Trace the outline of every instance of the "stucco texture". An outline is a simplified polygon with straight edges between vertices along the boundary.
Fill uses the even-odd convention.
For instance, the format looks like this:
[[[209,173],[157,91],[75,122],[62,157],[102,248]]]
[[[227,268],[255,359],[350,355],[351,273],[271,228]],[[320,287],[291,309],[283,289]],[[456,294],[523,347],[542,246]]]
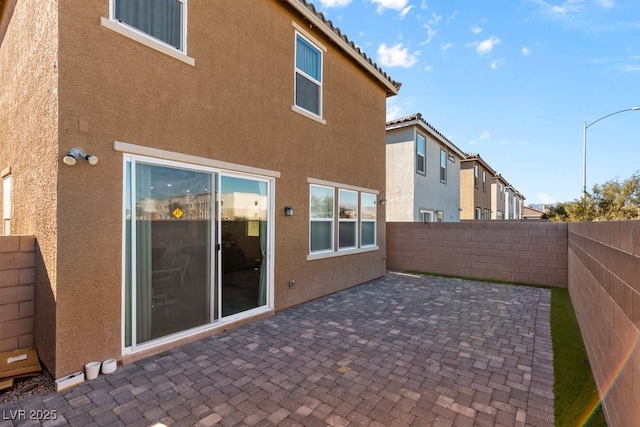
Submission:
[[[386,88],[342,53],[324,35],[279,1],[257,2],[192,2],[188,4],[188,55],[195,59],[195,67],[174,59],[100,25],[100,17],[109,17],[108,1],[71,0],[48,4],[49,10],[30,10],[26,2],[20,2],[7,33],[9,49],[21,49],[16,39],[22,25],[37,26],[32,32],[47,35],[38,52],[33,52],[27,69],[40,69],[28,86],[40,88],[30,105],[14,106],[15,116],[34,121],[31,130],[3,122],[0,135],[10,137],[11,166],[16,172],[14,182],[17,231],[36,235],[51,286],[52,294],[37,316],[54,326],[40,328],[46,365],[56,377],[78,370],[88,361],[122,357],[122,237],[123,153],[113,149],[115,141],[279,172],[275,185],[275,309],[280,309],[382,276],[385,272],[385,209],[378,208],[377,234],[380,250],[308,262],[309,177],[384,192]],[[323,71],[323,124],[292,111],[293,96],[294,21],[327,47]],[[61,163],[62,156],[75,146],[100,159],[94,167],[83,161],[70,168]],[[45,162],[36,183],[24,171],[32,162]],[[9,76],[17,91],[24,89],[24,77]],[[19,54],[2,47],[3,64]],[[283,206],[294,206],[296,216],[284,217]],[[15,92],[10,99],[28,99],[35,94]],[[290,290],[288,280],[295,280],[297,285]]]
[[[57,172],[58,168],[57,125],[58,110],[57,97],[58,59],[57,28],[57,1],[39,3],[10,0],[4,4],[0,26],[0,79],[2,86],[0,93],[0,170],[10,170],[13,184],[12,196],[11,228],[13,234],[35,235],[37,239],[36,252],[36,329],[36,342],[41,350],[41,356],[48,366],[55,366],[56,324],[55,304],[58,296],[57,263],[58,232],[57,225]]]

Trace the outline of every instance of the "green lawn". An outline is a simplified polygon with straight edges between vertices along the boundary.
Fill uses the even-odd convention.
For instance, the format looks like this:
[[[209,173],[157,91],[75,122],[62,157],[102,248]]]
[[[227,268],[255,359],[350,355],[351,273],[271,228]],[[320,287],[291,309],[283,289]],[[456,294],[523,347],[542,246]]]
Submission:
[[[552,288],[551,303],[551,328],[553,345],[554,361],[555,426],[576,426],[583,425],[592,427],[601,426],[606,426],[588,359],[570,297],[567,289]]]

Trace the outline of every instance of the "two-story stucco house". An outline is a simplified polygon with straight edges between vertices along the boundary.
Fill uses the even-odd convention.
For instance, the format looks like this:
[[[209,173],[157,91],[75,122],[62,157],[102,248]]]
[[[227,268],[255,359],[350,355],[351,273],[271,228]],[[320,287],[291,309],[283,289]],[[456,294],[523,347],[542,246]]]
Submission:
[[[501,174],[497,173],[491,179],[491,219],[496,220],[502,220],[507,219],[506,212],[507,203],[506,190],[510,185]]]
[[[461,220],[491,220],[492,201],[491,182],[492,177],[496,174],[495,170],[478,154],[467,154],[467,157],[461,161],[461,188],[460,192]]]
[[[167,1],[96,0],[34,1],[1,0],[0,9],[0,166],[3,182],[3,222],[10,233],[37,236],[35,343],[40,357],[55,378],[80,370],[87,361],[115,358],[126,363],[273,313],[278,310],[385,275],[385,182],[385,100],[401,87],[305,0]]]
[[[522,219],[523,207],[525,197],[516,189],[512,185],[508,185],[505,190],[506,195],[505,197],[506,219]]]
[[[460,164],[465,155],[457,146],[432,126],[419,113],[387,122],[386,130],[387,154],[386,173],[387,178],[386,213],[388,221],[409,222],[456,222],[460,220]]]

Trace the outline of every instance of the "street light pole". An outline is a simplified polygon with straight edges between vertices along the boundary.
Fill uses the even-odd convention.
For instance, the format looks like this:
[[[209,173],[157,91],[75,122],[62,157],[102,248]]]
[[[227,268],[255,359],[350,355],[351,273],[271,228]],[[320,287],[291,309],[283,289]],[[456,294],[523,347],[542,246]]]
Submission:
[[[587,128],[604,119],[614,115],[629,111],[635,111],[640,110],[640,107],[636,106],[631,108],[625,109],[608,114],[588,124],[584,121],[583,136],[583,198],[586,194],[586,158]]]

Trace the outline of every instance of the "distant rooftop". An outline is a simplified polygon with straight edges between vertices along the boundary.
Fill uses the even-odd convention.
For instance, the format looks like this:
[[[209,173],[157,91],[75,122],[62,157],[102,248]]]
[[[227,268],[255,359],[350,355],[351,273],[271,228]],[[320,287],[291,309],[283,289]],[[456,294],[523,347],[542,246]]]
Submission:
[[[438,130],[424,119],[421,113],[417,113],[411,115],[395,119],[387,122],[386,124],[387,128],[396,126],[401,125],[409,124],[412,122],[418,122],[429,130],[429,131],[438,136],[448,144],[464,159],[468,155],[457,147],[454,143]]]

